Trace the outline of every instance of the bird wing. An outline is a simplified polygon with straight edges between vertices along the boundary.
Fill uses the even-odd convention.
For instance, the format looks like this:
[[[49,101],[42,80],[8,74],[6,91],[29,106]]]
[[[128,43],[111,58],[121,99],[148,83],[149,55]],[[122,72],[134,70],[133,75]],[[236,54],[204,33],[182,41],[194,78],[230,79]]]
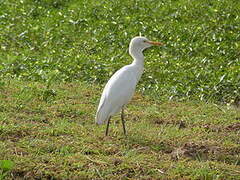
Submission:
[[[125,66],[116,72],[110,79],[106,85],[103,91],[96,115],[96,123],[99,124],[103,124],[105,120],[106,120],[112,115],[118,112],[122,107],[123,106],[128,103],[132,96],[133,96],[136,86],[138,80],[136,76],[133,72],[133,70],[130,65],[126,66]]]

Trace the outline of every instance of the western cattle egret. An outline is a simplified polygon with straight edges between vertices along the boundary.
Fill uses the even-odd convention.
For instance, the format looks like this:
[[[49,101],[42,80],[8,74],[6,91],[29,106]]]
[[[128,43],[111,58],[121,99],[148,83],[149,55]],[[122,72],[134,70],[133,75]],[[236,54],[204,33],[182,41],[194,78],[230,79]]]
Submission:
[[[95,118],[97,124],[104,124],[107,120],[107,125],[105,134],[107,137],[109,126],[110,120],[113,115],[121,111],[121,117],[124,134],[126,134],[125,124],[124,117],[124,107],[131,99],[134,93],[137,84],[143,72],[144,68],[144,59],[143,50],[152,46],[153,45],[161,45],[162,43],[150,41],[144,37],[134,37],[131,41],[129,47],[129,54],[133,57],[133,62],[129,65],[127,65],[118,70],[110,79],[107,83],[103,91],[97,111],[96,116],[96,120]]]

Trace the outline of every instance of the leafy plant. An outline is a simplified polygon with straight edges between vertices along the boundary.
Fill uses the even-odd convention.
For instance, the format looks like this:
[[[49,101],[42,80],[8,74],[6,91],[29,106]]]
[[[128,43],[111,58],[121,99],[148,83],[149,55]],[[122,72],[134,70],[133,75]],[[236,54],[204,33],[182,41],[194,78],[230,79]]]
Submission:
[[[166,46],[149,50],[146,54],[146,66],[144,74],[139,86],[142,91],[158,98],[195,99],[214,101],[231,102],[240,95],[240,78],[239,74],[240,64],[239,53],[240,47],[239,40],[240,20],[239,15],[240,1],[232,0],[205,0],[201,1],[173,0],[155,1],[151,0],[141,1],[102,1],[90,0],[86,2],[73,0],[58,1],[52,0],[33,0],[15,1],[1,1],[0,14],[0,77],[8,77],[50,83],[54,81],[84,81],[103,84],[108,80],[111,74],[124,65],[130,63],[131,59],[127,53],[128,44],[131,38],[141,33],[150,39],[163,41]]]
[[[0,179],[3,180],[5,176],[7,176],[8,173],[12,170],[14,166],[14,162],[10,160],[0,160]]]

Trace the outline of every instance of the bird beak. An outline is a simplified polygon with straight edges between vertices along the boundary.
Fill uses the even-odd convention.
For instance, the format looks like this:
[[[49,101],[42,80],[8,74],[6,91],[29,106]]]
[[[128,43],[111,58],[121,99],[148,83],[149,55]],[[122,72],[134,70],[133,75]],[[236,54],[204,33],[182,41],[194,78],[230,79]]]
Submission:
[[[159,46],[164,44],[160,42],[148,41],[146,42],[152,45]]]

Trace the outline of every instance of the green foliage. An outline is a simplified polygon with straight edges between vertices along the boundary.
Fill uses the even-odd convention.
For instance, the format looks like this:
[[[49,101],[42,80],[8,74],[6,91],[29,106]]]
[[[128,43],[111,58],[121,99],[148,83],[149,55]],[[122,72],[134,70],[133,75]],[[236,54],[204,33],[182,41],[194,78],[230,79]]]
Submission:
[[[8,171],[12,169],[14,165],[14,163],[12,161],[8,160],[0,160],[0,169],[5,172],[6,171]]]
[[[191,1],[183,0],[163,0],[159,1],[149,0],[98,1],[94,0],[85,1],[69,0],[26,0],[16,1],[10,0],[1,2],[0,11],[0,77],[14,77],[36,81],[83,81],[105,83],[112,74],[122,66],[131,62],[131,58],[127,54],[129,40],[140,33],[151,39],[165,42],[165,47],[156,47],[146,52],[146,69],[140,84],[140,89],[158,98],[162,97],[175,98],[197,98],[203,100],[214,100],[228,102],[239,97],[240,91],[240,61],[239,57],[240,43],[240,19],[239,14],[240,2],[236,0],[205,0],[201,1],[195,0]]]
[[[0,160],[0,180],[4,179],[8,172],[12,170],[14,166],[14,162],[13,162],[10,160]]]

